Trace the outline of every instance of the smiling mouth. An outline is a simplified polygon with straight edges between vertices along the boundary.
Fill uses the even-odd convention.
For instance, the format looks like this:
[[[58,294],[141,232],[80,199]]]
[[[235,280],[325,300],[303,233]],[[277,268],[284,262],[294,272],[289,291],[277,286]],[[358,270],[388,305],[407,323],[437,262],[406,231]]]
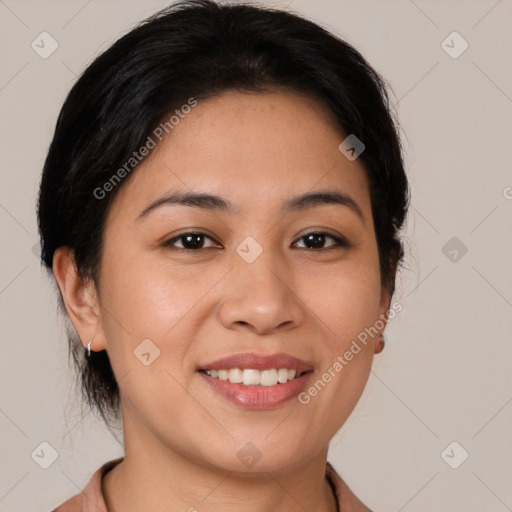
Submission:
[[[197,371],[212,392],[239,407],[250,409],[263,410],[274,409],[289,402],[300,393],[306,385],[314,371],[312,362],[291,355],[283,352],[266,354],[254,352],[234,353],[211,362],[199,364]]]

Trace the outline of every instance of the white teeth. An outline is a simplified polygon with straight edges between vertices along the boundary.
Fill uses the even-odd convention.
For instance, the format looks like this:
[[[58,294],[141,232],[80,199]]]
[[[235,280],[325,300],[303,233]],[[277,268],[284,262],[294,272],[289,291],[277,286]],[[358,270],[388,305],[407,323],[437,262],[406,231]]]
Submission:
[[[206,374],[211,377],[237,384],[241,383],[245,385],[254,386],[258,385],[265,386],[273,386],[279,383],[283,384],[301,375],[294,369],[287,369],[287,368],[259,370],[255,369],[244,369],[234,368],[232,369],[208,370],[204,370]]]
[[[259,385],[260,383],[260,371],[255,369],[244,369],[243,372],[243,384],[246,385]]]
[[[279,383],[286,383],[288,379],[288,369],[284,368],[282,368],[278,370],[277,375],[277,379]]]
[[[229,381],[232,383],[242,383],[243,379],[243,374],[242,370],[238,369],[230,369],[229,372]]]
[[[265,370],[261,371],[260,384],[263,386],[272,386],[277,384],[278,382],[278,371],[275,369],[268,369],[270,370]]]

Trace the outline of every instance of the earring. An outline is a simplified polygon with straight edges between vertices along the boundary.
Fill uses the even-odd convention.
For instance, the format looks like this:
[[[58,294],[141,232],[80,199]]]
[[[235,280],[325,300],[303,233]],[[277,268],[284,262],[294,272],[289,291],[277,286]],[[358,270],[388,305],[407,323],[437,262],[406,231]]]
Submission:
[[[378,348],[376,349],[375,354],[379,354],[380,353],[384,350],[385,346],[385,340],[384,335],[380,335],[378,344]]]
[[[87,349],[87,356],[90,357],[91,351],[91,349],[92,339],[88,342]]]

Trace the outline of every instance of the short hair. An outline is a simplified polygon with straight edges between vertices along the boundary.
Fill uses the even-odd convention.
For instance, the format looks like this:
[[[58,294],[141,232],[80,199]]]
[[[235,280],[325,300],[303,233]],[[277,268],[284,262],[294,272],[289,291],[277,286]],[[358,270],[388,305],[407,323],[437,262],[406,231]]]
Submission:
[[[218,4],[211,0],[187,0],[171,5],[140,23],[100,55],[85,69],[68,94],[60,112],[42,174],[38,203],[38,220],[43,264],[51,270],[55,250],[63,245],[73,248],[77,273],[82,279],[92,279],[97,286],[105,223],[109,206],[134,171],[122,178],[105,197],[98,199],[97,191],[146,143],[148,136],[174,111],[193,97],[196,101],[216,96],[226,91],[263,92],[281,88],[306,94],[323,102],[333,115],[342,133],[354,135],[364,143],[365,149],[359,157],[368,178],[382,284],[393,294],[397,267],[402,261],[404,252],[400,234],[408,208],[409,190],[404,168],[397,120],[390,107],[385,81],[354,47],[313,22],[286,11],[246,4]],[[92,408],[96,407],[105,421],[110,417],[119,418],[120,406],[119,389],[106,351],[92,352],[88,359],[76,333],[68,332],[70,351],[74,358],[84,397]],[[65,311],[61,294],[60,307]]]

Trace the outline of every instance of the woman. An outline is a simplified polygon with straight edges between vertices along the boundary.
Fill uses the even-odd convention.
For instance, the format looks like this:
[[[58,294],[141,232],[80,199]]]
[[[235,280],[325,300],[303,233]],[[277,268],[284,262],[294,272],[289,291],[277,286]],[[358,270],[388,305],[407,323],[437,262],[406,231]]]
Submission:
[[[246,5],[222,5],[204,0],[178,3],[148,19],[120,39],[89,66],[71,90],[62,108],[42,175],[38,211],[44,263],[52,271],[60,291],[61,302],[74,327],[69,343],[82,379],[84,396],[106,421],[122,417],[125,455],[98,468],[83,491],[56,508],[56,512],[177,510],[312,511],[369,511],[326,460],[329,442],[353,410],[365,386],[375,354],[383,350],[386,321],[398,308],[391,303],[397,269],[404,254],[399,236],[408,205],[408,189],[396,124],[391,114],[383,81],[354,48],[315,24],[289,13]]]

